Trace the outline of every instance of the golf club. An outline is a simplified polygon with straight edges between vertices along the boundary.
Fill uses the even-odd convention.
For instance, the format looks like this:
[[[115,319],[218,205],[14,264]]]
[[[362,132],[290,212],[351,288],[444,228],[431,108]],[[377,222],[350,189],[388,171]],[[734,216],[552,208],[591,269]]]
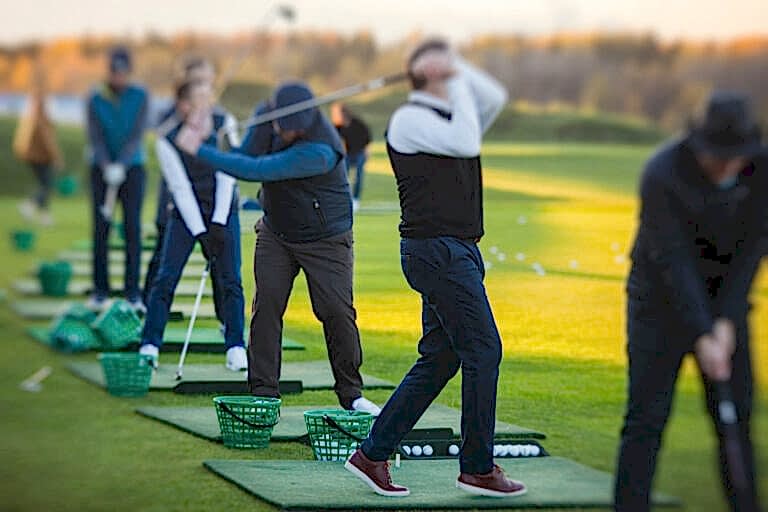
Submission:
[[[111,221],[113,216],[117,197],[119,188],[119,186],[113,185],[108,185],[106,190],[104,202],[100,208],[100,212],[105,221]]]
[[[404,81],[408,78],[407,73],[403,72],[381,77],[340,89],[322,96],[313,98],[280,108],[271,111],[239,122],[238,127],[245,130],[254,126],[265,123],[302,111],[317,107],[359,94],[375,90]]]
[[[183,375],[183,366],[188,349],[196,318],[201,302],[202,297],[210,270],[211,262],[208,261],[202,273],[200,284],[196,297],[189,323],[180,357],[176,374],[176,380],[181,380]]]
[[[219,74],[218,83],[214,90],[216,91],[214,95],[215,102],[222,96],[231,81],[243,65],[245,61],[253,52],[253,48],[247,46],[243,51],[239,52],[235,59],[229,63],[223,71]],[[285,4],[278,4],[270,7],[265,13],[257,27],[257,32],[266,30],[273,21],[282,19],[289,23],[295,19],[296,15],[295,9],[291,5]]]
[[[726,381],[718,381],[712,383],[716,404],[717,420],[720,426],[729,478],[739,510],[757,510],[753,500],[748,479],[748,471],[741,444],[740,428],[738,415],[733,398],[733,393],[730,383]]]

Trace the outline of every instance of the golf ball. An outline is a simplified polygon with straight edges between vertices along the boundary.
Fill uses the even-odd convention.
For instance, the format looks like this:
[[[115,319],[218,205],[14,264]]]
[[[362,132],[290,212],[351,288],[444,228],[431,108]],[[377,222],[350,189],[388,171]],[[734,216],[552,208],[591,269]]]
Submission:
[[[613,242],[610,247],[613,252],[618,252],[620,248],[620,244],[617,242]]]
[[[454,456],[459,454],[459,448],[457,445],[453,444],[448,447],[448,452],[449,454]]]
[[[411,449],[411,453],[413,456],[417,456],[417,457],[422,455],[422,449],[420,446],[416,445],[414,445]]]
[[[495,456],[499,456],[501,451],[501,446],[499,445],[494,445],[493,448],[493,455]]]
[[[519,216],[517,220],[518,224],[523,225],[527,223],[527,219],[525,216],[521,215],[522,216]]]
[[[491,254],[496,254],[498,251],[498,247],[494,246],[491,246],[489,250]]]
[[[579,264],[577,260],[571,260],[569,264],[569,267],[572,269],[577,269],[579,266]]]
[[[493,266],[491,262],[489,261],[485,261],[484,264],[484,266],[486,270],[490,270],[492,267]]]
[[[500,253],[497,255],[497,259],[502,262],[506,260],[506,254],[504,253]]]
[[[616,255],[614,259],[615,263],[617,264],[621,264],[625,263],[626,259],[624,255]]]
[[[401,449],[406,455],[410,455],[411,453],[411,449],[409,446],[405,445],[403,445],[402,447],[401,445]]]
[[[541,452],[540,447],[536,445],[531,445],[530,448],[530,455],[534,456],[538,456]]]
[[[509,454],[510,456],[515,457],[520,456],[520,445],[511,445],[510,447]]]
[[[505,445],[505,455],[509,456],[513,456],[513,445],[509,444],[510,445]]]
[[[525,256],[523,253],[517,253],[516,255],[516,259],[519,261],[524,261],[526,257]]]
[[[433,453],[433,447],[430,445],[425,445],[424,447],[423,445],[422,451],[425,456],[431,456]]]

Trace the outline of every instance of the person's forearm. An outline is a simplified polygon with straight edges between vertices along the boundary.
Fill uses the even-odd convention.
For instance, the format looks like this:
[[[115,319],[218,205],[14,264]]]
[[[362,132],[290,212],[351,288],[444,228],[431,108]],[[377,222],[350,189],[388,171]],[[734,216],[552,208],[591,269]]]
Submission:
[[[324,174],[330,171],[335,167],[337,159],[334,150],[326,144],[315,144],[310,147],[293,146],[280,152],[254,157],[240,153],[229,153],[223,152],[209,145],[202,145],[196,156],[210,165],[229,175],[242,180],[264,182],[303,178]]]
[[[455,63],[460,79],[464,80],[468,85],[476,105],[483,133],[489,128],[508,102],[508,93],[502,84],[489,74],[472,65],[460,57],[457,57]]]

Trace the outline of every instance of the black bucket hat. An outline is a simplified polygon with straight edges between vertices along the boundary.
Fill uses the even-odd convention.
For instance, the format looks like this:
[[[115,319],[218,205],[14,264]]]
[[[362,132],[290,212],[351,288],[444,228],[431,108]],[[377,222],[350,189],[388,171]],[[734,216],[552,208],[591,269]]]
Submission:
[[[724,91],[713,92],[708,101],[704,118],[696,122],[692,122],[690,127],[689,140],[691,148],[696,152],[708,154],[721,159],[753,156],[762,150],[760,129],[752,114],[748,98],[742,94]]]

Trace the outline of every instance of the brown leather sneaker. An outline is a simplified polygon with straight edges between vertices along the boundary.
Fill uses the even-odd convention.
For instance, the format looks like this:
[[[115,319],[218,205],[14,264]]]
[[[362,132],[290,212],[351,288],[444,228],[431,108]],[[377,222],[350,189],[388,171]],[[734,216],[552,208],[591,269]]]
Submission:
[[[456,487],[472,494],[493,497],[510,497],[523,495],[528,491],[524,484],[507,478],[503,471],[498,465],[494,465],[494,469],[490,472],[485,474],[473,474],[461,473],[456,482]]]
[[[367,458],[360,449],[357,449],[345,464],[345,468],[363,481],[373,489],[379,495],[391,497],[402,497],[407,496],[411,493],[408,488],[396,485],[392,482],[389,470],[389,462],[385,461],[379,462],[373,461]]]

